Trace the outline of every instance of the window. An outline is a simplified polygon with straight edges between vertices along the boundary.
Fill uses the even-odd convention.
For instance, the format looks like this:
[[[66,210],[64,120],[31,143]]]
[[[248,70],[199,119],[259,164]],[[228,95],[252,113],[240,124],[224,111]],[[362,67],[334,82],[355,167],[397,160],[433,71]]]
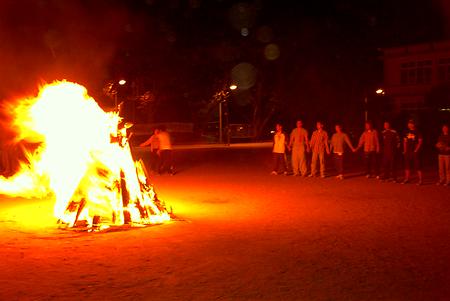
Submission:
[[[450,58],[440,58],[438,62],[438,80],[441,81],[446,81],[450,80]]]
[[[401,66],[400,79],[400,83],[403,85],[428,84],[431,83],[432,71],[432,60],[426,60],[422,61],[402,63]]]

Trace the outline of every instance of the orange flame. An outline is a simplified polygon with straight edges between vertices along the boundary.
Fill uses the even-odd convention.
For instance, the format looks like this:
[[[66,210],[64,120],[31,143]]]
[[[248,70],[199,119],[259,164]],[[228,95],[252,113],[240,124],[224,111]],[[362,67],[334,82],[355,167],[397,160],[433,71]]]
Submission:
[[[116,112],[104,112],[92,98],[88,96],[87,91],[83,86],[65,81],[61,81],[44,86],[37,97],[21,100],[12,109],[14,117],[13,125],[17,133],[17,139],[40,144],[36,150],[27,154],[28,164],[22,163],[19,172],[10,178],[0,177],[0,193],[16,196],[34,198],[51,197],[55,198],[54,216],[70,227],[83,220],[90,227],[101,222],[102,226],[130,223],[147,224],[160,223],[170,219],[164,204],[159,201],[152,187],[148,182],[142,162],[133,160],[127,138],[126,127],[121,127],[121,119]]]

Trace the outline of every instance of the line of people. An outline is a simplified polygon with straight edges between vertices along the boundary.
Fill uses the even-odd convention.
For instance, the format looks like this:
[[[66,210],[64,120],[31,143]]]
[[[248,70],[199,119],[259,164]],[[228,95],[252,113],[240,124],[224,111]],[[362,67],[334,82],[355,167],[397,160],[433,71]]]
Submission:
[[[172,155],[172,147],[171,138],[165,126],[161,126],[160,128],[155,128],[153,134],[144,142],[140,144],[140,147],[150,146],[150,167],[152,172],[159,174],[163,174],[166,172],[171,175],[174,175],[175,172],[173,164]]]
[[[288,139],[284,133],[281,124],[277,124],[273,142],[273,175],[287,174],[286,155],[287,150],[291,152],[292,171],[294,176],[315,177],[320,173],[320,177],[325,178],[325,154],[332,155],[338,180],[344,179],[344,161],[345,153],[350,149],[353,153],[362,149],[364,153],[366,178],[374,177],[381,180],[397,182],[397,155],[401,150],[404,160],[404,180],[400,183],[405,184],[411,182],[411,171],[417,171],[417,185],[423,184],[422,167],[422,154],[423,139],[422,135],[417,129],[414,120],[408,120],[407,129],[401,139],[397,131],[391,128],[390,122],[384,122],[384,128],[380,136],[369,120],[365,124],[365,129],[360,137],[357,147],[353,146],[349,137],[343,130],[341,124],[335,124],[335,133],[329,138],[328,134],[324,129],[324,124],[318,120],[316,124],[316,129],[312,134],[310,139],[307,131],[303,126],[303,122],[298,120]],[[438,152],[439,172],[439,178],[438,185],[450,185],[450,152],[449,129],[448,125],[443,125],[441,134],[435,146]],[[307,153],[312,153],[310,172],[308,175],[307,158]],[[381,164],[382,172],[380,174],[378,160],[380,153],[382,158]]]

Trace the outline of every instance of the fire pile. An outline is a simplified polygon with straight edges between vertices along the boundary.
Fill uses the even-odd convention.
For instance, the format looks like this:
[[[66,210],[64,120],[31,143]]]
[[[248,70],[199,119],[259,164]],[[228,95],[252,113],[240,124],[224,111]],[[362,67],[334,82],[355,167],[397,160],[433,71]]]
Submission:
[[[55,201],[54,215],[62,225],[90,230],[100,230],[119,225],[145,225],[159,223],[170,220],[170,215],[164,203],[159,200],[148,178],[142,161],[134,161],[131,154],[127,130],[129,126],[123,122],[117,112],[106,112],[101,109],[93,98],[89,97],[85,88],[78,84],[62,81],[46,85],[40,89],[39,95],[35,98],[23,99],[6,108],[14,118],[12,126],[17,135],[17,139],[37,146],[33,149],[26,152],[27,162],[22,162],[18,173],[8,178],[0,176],[0,193],[15,196],[34,198],[52,197]]]

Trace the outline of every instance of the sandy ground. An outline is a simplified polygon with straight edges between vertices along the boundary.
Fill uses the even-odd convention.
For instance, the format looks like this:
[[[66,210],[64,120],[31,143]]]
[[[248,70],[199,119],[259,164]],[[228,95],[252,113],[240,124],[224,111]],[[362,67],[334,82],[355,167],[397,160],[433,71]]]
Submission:
[[[269,175],[270,154],[264,154],[265,150],[230,151],[222,150],[195,150],[177,154],[179,174],[172,176],[155,176],[154,182],[160,197],[173,206],[175,213],[185,220],[152,227],[116,232],[87,234],[56,229],[51,217],[52,203],[47,200],[0,199],[0,300],[359,300],[450,300],[450,189],[431,185],[420,186],[385,183],[356,176],[345,180],[299,178]]]

